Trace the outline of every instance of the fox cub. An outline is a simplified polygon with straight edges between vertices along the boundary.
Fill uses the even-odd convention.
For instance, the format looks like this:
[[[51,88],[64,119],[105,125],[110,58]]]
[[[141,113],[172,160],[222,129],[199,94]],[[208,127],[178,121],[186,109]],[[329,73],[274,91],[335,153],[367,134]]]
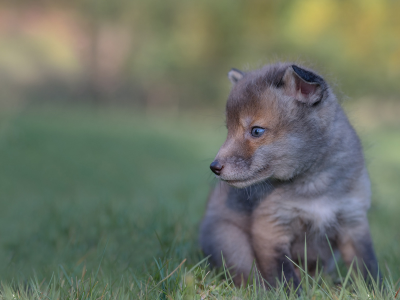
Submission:
[[[233,85],[226,106],[227,139],[221,147],[210,167],[220,180],[210,196],[200,231],[200,244],[205,255],[211,255],[211,262],[220,267],[222,263],[222,257],[234,276],[235,285],[245,284],[252,275],[253,261],[263,279],[272,284],[283,276],[287,282],[292,282],[295,287],[299,285],[299,271],[289,259],[296,262],[300,259],[304,263],[305,239],[307,247],[307,265],[310,273],[314,273],[317,263],[325,269],[332,267],[332,253],[329,242],[334,252],[339,252],[348,266],[354,260],[366,278],[369,273],[376,279],[378,274],[378,266],[371,239],[366,211],[370,208],[370,183],[359,138],[352,127],[331,89],[322,77],[308,69],[291,63],[276,63],[248,73],[233,69],[227,74]]]

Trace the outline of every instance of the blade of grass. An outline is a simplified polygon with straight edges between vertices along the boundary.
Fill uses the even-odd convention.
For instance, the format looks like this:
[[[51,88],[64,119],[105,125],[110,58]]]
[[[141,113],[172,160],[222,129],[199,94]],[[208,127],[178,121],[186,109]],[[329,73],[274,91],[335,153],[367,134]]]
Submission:
[[[249,275],[246,282],[246,286],[248,286],[249,282],[250,279],[252,275],[253,269],[255,266],[255,260],[253,260],[252,266],[250,271],[249,274]]]
[[[156,258],[154,256],[153,258],[155,262],[161,278],[162,281],[164,278],[162,271],[164,267],[164,265],[161,265],[161,261],[160,260],[160,265],[158,262]]]
[[[69,276],[68,276],[66,271],[62,265],[60,264],[59,266],[64,274],[66,279],[70,285],[71,286],[72,286],[72,282],[70,280]]]
[[[342,287],[338,300],[341,300],[343,298],[347,283],[350,277],[352,271],[352,267],[354,262],[354,260],[353,260],[350,266],[346,276],[343,284]]]
[[[223,256],[222,252],[221,250],[222,263],[224,271],[225,277],[230,280],[228,285],[228,283],[225,285],[231,289],[232,289],[231,286],[233,282],[233,280],[229,271],[229,270],[226,265],[225,260]]]
[[[99,263],[99,265],[95,276],[93,281],[95,281],[98,275],[101,265],[102,262],[106,251],[107,245],[108,247],[109,240],[107,240],[107,242],[105,246],[102,254],[101,259]]]
[[[149,292],[149,293],[151,292],[158,286],[163,282],[173,275],[185,262],[186,261],[186,257],[178,266],[178,267],[173,270],[169,275],[155,285]]]
[[[131,269],[130,267],[129,270],[133,278],[133,279],[138,287],[140,287],[141,286],[137,278],[134,273]]]
[[[328,244],[332,254],[336,268],[340,279],[340,281],[343,287],[343,278],[340,271],[335,255],[332,247],[328,237],[327,234],[325,235],[328,242]]]
[[[316,273],[314,277],[315,277],[315,281],[313,285],[312,291],[311,292],[311,296],[310,294],[311,298],[314,294],[317,286],[315,283],[315,282],[319,282],[320,278],[321,279],[323,271],[323,267],[322,266],[320,273],[318,270],[318,264],[319,260],[317,260]]]
[[[305,233],[305,237],[304,252],[304,267],[306,274],[305,272],[306,276],[305,278],[306,284],[306,292],[308,296],[309,294],[309,285],[308,274],[308,270],[307,253],[307,248],[306,235]]]
[[[191,272],[197,267],[209,258],[212,256],[210,255],[206,257],[199,262],[191,268],[188,272],[189,273]]]

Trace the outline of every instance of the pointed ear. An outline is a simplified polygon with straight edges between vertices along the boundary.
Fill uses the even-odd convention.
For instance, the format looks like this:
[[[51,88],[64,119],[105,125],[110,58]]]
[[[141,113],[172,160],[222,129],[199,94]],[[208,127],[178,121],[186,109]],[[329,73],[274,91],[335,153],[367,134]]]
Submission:
[[[283,77],[283,81],[285,82],[285,89],[287,94],[294,97],[297,100],[306,104],[311,105],[315,104],[321,101],[327,88],[327,85],[323,79],[318,75],[310,71],[301,68],[295,65],[291,65],[286,71]]]
[[[243,72],[237,69],[232,68],[228,73],[228,77],[232,84],[236,84],[239,80],[243,78],[244,74]]]

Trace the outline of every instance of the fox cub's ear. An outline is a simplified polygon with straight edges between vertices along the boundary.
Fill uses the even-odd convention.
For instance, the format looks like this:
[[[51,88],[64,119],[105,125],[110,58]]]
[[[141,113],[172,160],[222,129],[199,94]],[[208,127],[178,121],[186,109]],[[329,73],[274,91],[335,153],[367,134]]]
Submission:
[[[322,100],[325,92],[327,88],[327,85],[323,79],[318,75],[310,71],[301,68],[295,65],[291,65],[286,71],[283,77],[283,81],[285,82],[285,87],[286,93],[293,97],[297,100],[306,104],[311,105],[315,104]]]
[[[237,83],[239,80],[243,78],[244,74],[243,72],[237,69],[232,68],[228,73],[228,77],[229,79],[232,83],[233,84]]]

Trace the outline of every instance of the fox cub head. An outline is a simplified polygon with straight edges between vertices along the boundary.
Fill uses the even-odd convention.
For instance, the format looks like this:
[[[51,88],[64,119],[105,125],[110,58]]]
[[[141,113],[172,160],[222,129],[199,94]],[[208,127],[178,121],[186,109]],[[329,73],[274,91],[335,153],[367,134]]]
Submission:
[[[245,73],[235,69],[229,71],[228,76],[233,85],[226,107],[226,122],[228,131],[227,138],[210,166],[211,170],[221,179],[233,186],[241,188],[272,178],[280,180],[288,180],[308,170],[329,148],[330,132],[334,125],[335,113],[339,106],[335,97],[324,79],[312,71],[293,64],[282,63],[268,65],[258,70]]]

